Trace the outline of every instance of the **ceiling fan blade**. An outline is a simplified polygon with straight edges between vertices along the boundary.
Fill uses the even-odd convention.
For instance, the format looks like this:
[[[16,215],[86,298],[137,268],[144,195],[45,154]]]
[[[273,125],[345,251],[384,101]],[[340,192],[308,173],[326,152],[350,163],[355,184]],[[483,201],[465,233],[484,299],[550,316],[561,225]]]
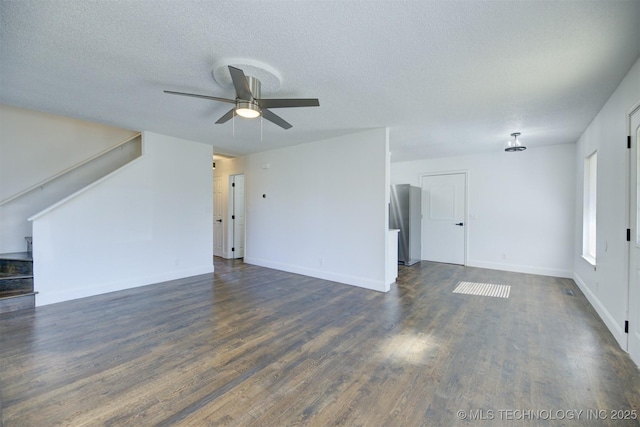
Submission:
[[[264,119],[268,120],[277,125],[285,129],[289,129],[293,126],[287,122],[283,119],[269,110],[263,109],[262,111],[262,115]]]
[[[236,92],[237,97],[243,100],[247,100],[248,101],[253,100],[253,96],[244,73],[243,70],[230,66],[228,66],[231,76]]]
[[[277,108],[300,107],[312,107],[319,106],[319,100],[314,98],[304,99],[262,99],[258,100],[258,103],[261,108]]]
[[[165,90],[164,93],[175,95],[177,95],[193,97],[211,100],[235,104],[236,101],[234,100],[229,99],[210,96],[195,94],[179,92]]]
[[[226,113],[215,122],[216,124],[220,124],[225,123],[229,120],[233,118],[235,110],[235,108],[232,109]]]

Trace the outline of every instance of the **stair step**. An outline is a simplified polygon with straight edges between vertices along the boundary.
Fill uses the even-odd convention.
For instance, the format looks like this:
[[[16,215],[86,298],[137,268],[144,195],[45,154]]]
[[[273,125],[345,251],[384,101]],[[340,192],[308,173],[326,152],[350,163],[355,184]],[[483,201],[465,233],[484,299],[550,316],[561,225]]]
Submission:
[[[35,297],[33,273],[33,261],[32,254],[27,252],[16,252],[10,253],[0,254],[0,313],[3,313],[35,307]]]
[[[0,270],[0,280],[16,279],[25,278],[33,278],[33,275],[29,274],[16,274],[8,272],[1,272]]]
[[[12,295],[0,298],[0,314],[5,313],[11,312],[24,309],[33,308],[35,307],[35,296],[38,292],[20,292]]]
[[[0,273],[0,297],[2,297],[3,292],[17,291],[21,291],[32,292],[34,289],[34,283],[33,276],[5,276]]]
[[[15,289],[11,290],[6,290],[0,291],[0,300],[6,299],[9,298],[14,298],[20,296],[27,295],[36,294],[39,292],[31,291],[27,291],[19,289]]]
[[[15,275],[26,275],[30,276],[33,275],[33,262],[29,260],[20,260],[4,259],[0,258],[0,272],[4,274]]]
[[[33,259],[31,253],[23,252],[10,253],[0,254],[0,275],[33,276]]]
[[[11,253],[4,253],[0,254],[0,259],[7,260],[31,261],[33,261],[32,253],[30,252],[13,252]]]

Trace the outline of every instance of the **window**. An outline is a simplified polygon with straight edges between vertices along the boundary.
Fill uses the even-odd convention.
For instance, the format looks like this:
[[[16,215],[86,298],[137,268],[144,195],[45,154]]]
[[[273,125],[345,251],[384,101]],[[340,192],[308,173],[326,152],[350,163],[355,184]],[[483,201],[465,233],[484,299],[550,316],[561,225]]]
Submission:
[[[593,152],[590,156],[586,157],[584,167],[584,194],[583,201],[584,205],[583,212],[583,257],[594,266],[596,263],[596,231],[597,191],[597,152]]]

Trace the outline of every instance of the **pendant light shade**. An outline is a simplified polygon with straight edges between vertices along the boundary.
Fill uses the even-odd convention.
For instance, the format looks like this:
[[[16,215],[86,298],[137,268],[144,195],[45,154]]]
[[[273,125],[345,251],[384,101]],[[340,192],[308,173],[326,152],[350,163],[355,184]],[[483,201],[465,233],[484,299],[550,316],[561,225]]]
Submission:
[[[521,142],[518,138],[521,134],[522,133],[517,132],[510,134],[513,138],[513,140],[509,140],[505,149],[506,152],[515,152],[522,151],[526,150],[526,148]]]

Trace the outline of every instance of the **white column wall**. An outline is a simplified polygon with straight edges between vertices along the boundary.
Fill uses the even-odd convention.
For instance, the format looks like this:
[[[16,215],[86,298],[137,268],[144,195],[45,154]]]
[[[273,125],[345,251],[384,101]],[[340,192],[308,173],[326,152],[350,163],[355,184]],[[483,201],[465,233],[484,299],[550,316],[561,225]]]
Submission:
[[[376,129],[355,134],[246,156],[246,241],[245,262],[381,291],[389,291],[389,284],[385,283],[388,200],[388,133],[386,129]]]

